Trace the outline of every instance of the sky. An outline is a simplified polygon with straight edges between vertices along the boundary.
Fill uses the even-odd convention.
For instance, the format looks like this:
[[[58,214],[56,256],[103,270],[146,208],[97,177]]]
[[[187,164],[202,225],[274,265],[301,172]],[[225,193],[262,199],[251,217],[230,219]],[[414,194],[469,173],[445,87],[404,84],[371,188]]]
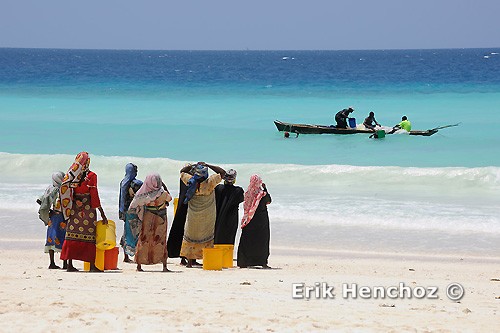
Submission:
[[[214,50],[344,50],[367,49],[418,49],[500,47],[500,0],[270,0],[40,0],[0,0],[0,47],[96,49]]]

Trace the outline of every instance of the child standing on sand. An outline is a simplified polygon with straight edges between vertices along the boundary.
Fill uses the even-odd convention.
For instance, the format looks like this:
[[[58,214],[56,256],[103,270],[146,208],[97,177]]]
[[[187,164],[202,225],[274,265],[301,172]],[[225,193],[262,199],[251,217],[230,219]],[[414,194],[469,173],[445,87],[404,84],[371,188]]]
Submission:
[[[54,252],[61,252],[65,238],[66,230],[66,224],[60,208],[59,191],[65,174],[61,171],[52,173],[52,185],[48,186],[44,193],[37,201],[40,205],[38,212],[40,219],[44,222],[47,227],[47,232],[45,248],[45,253],[49,253],[50,262],[49,269],[59,269],[60,267],[54,263]],[[63,268],[67,269],[67,261],[64,259]]]

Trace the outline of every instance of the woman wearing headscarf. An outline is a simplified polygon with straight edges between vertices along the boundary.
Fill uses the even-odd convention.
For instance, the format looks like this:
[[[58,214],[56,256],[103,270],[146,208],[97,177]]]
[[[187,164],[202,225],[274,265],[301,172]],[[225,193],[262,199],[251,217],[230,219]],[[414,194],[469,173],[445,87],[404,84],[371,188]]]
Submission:
[[[168,254],[166,245],[167,231],[167,214],[166,207],[172,198],[161,178],[159,174],[154,173],[147,176],[143,184],[134,197],[130,205],[129,212],[136,213],[141,223],[141,227],[136,248],[135,258],[137,265],[137,271],[143,271],[142,264],[149,265],[163,263],[163,272],[168,272],[167,263]]]
[[[271,203],[271,197],[268,192],[266,187],[261,178],[257,175],[252,175],[250,179],[250,183],[244,195],[244,215],[241,222],[242,233],[240,239],[237,256],[237,264],[241,269],[250,266],[261,266],[264,268],[270,268],[268,264],[270,236],[270,226],[267,205]]]
[[[131,263],[129,256],[135,256],[135,249],[137,242],[137,237],[134,235],[138,235],[140,231],[140,222],[137,215],[128,211],[131,202],[135,194],[143,184],[140,180],[136,179],[137,173],[137,166],[132,163],[128,163],[125,168],[125,176],[120,185],[119,208],[119,218],[124,221],[124,231],[120,243],[124,251],[124,262]]]
[[[203,259],[203,248],[213,247],[214,241],[214,229],[216,217],[216,207],[214,190],[217,184],[221,181],[225,174],[225,170],[218,166],[207,164],[203,162],[198,162],[194,170],[194,175],[187,173],[191,168],[191,166],[187,166],[181,169],[181,180],[186,184],[187,188],[184,203],[188,203],[188,210],[180,256],[187,258],[187,267],[197,264],[196,259]],[[210,167],[215,173],[209,177],[207,172]]]
[[[59,196],[59,191],[65,174],[61,171],[52,173],[52,185],[49,185],[37,202],[41,205],[38,212],[40,219],[44,222],[47,227],[47,233],[45,247],[45,253],[49,253],[50,262],[49,269],[59,269],[60,267],[54,263],[54,252],[61,252],[65,238],[66,230],[66,224],[61,210]],[[64,260],[63,268],[67,269],[67,262]]]
[[[96,210],[99,210],[104,225],[108,223],[107,219],[101,205],[97,187],[97,175],[93,172],[89,170],[90,160],[87,152],[81,152],[76,156],[75,161],[66,174],[59,191],[60,195],[62,214],[67,221],[66,237],[61,254],[61,259],[68,260],[68,265],[67,269],[69,272],[78,271],[72,264],[72,260],[80,260],[90,263],[90,271],[101,271],[95,266],[96,246],[96,222],[97,218]]]
[[[224,184],[217,185],[215,189],[216,205],[217,209],[216,213],[216,217],[214,241],[215,244],[234,244],[237,231],[239,218],[238,217],[239,204],[244,201],[244,192],[242,188],[234,185],[236,180],[237,172],[233,169],[229,169],[224,176]]]
[[[188,203],[184,203],[185,198],[188,187],[180,178],[179,180],[179,195],[177,204],[177,208],[175,210],[174,217],[170,231],[168,237],[167,244],[168,256],[171,258],[176,258],[180,257],[180,253],[183,239],[186,220],[188,208]],[[194,165],[189,165],[189,170],[186,171],[191,175],[194,175]],[[185,257],[181,257],[181,265],[187,265],[187,260]]]

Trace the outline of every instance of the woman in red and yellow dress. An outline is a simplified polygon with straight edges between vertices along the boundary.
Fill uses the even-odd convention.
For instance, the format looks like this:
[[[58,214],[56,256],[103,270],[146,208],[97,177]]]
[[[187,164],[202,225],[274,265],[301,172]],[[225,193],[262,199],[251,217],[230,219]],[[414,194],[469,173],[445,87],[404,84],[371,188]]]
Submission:
[[[72,264],[72,260],[78,260],[85,261],[90,263],[90,271],[101,271],[95,267],[96,245],[96,220],[97,222],[96,210],[99,210],[103,223],[107,224],[107,219],[101,206],[97,186],[97,175],[93,172],[89,170],[90,160],[87,152],[82,152],[77,155],[75,161],[66,174],[60,189],[61,208],[65,218],[68,219],[66,233],[66,237],[61,254],[61,259],[68,260],[68,265],[67,272],[78,271]]]

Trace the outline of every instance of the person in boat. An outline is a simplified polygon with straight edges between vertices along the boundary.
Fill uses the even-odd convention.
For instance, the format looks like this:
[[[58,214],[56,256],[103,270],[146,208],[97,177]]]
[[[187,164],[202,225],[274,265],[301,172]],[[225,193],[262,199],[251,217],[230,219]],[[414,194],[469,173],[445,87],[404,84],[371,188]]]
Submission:
[[[388,133],[386,134],[392,134],[401,129],[405,130],[406,132],[410,133],[411,129],[411,124],[407,117],[406,116],[402,116],[404,117],[401,117],[401,122],[393,127],[391,131]]]
[[[363,124],[366,128],[371,130],[375,132],[375,127],[377,126],[381,126],[376,120],[374,114],[374,112],[370,112],[368,117],[364,120]]]
[[[391,134],[393,133],[400,129],[402,129],[408,132],[408,134],[411,130],[411,123],[407,118],[407,116],[403,116],[401,122],[393,127],[393,129],[387,134]]]
[[[335,114],[336,128],[347,128],[347,120],[349,117],[350,113],[354,112],[354,108],[350,107],[337,112],[336,116]]]
[[[411,122],[406,118],[408,117],[404,116],[402,117],[402,121],[398,124],[399,128],[406,130],[408,132],[412,131],[411,130]]]

